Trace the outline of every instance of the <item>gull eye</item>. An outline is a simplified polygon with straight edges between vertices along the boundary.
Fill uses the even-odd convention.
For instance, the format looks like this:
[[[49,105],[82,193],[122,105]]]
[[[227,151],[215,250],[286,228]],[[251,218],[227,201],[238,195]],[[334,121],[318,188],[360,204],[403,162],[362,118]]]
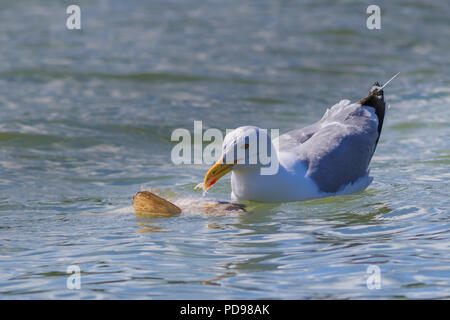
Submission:
[[[245,148],[246,150],[249,148],[249,144],[245,144],[244,146],[244,150]]]

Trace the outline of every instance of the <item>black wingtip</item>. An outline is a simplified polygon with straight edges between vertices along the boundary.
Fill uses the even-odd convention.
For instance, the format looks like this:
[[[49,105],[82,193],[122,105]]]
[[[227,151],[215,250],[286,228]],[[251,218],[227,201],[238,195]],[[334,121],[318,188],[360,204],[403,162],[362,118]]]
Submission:
[[[382,86],[379,82],[375,82],[371,88],[369,94],[364,98],[359,101],[361,105],[374,107],[376,110],[379,104],[384,104],[384,91],[379,89],[383,87]]]
[[[384,94],[383,90],[379,89],[383,87],[379,82],[375,82],[370,91],[369,95],[358,102],[362,105],[365,106],[373,107],[378,118],[378,137],[376,142],[378,143],[379,137],[380,136],[383,124],[385,112],[385,107]]]
[[[384,91],[379,89],[383,87],[382,86],[378,81],[374,83],[370,91],[369,96],[372,94],[376,96],[380,99],[384,100]]]

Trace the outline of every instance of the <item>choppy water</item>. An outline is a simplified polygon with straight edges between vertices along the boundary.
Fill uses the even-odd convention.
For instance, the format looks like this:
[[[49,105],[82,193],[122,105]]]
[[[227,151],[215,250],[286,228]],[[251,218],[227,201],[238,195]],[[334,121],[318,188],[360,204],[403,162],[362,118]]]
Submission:
[[[367,30],[365,10],[370,2],[359,1],[201,1],[78,1],[82,11],[82,31],[68,31],[65,27],[67,1],[4,1],[0,3],[0,298],[440,298],[450,298],[450,225],[449,221],[450,109],[450,6],[447,0],[379,2],[382,10],[382,30]],[[193,212],[176,217],[154,219],[136,217],[130,209],[112,214],[107,212],[129,206],[134,193],[145,187],[155,187],[190,198],[201,198],[201,192],[192,190],[207,170],[207,166],[174,166],[170,160],[172,130],[181,127],[193,130],[193,120],[202,120],[205,127],[225,129],[248,124],[285,131],[315,122],[327,108],[344,97],[355,101],[365,95],[374,81],[385,81],[398,71],[403,73],[385,91],[391,106],[371,169],[374,181],[366,192],[343,197],[275,205],[248,203],[250,212],[244,215],[212,216]],[[79,265],[82,271],[81,290],[66,289],[67,266]],[[381,271],[381,290],[369,290],[366,285],[368,265],[377,265]],[[206,195],[210,199],[229,200],[229,179],[222,180]]]

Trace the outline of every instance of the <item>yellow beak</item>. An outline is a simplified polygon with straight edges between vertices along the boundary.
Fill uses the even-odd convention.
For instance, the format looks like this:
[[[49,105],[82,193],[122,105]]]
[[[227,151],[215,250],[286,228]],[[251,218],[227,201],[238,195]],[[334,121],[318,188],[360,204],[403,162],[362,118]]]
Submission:
[[[203,186],[204,191],[205,191],[211,187],[222,177],[231,171],[233,166],[235,165],[234,163],[228,164],[223,163],[223,157],[217,161],[209,170],[205,176]]]

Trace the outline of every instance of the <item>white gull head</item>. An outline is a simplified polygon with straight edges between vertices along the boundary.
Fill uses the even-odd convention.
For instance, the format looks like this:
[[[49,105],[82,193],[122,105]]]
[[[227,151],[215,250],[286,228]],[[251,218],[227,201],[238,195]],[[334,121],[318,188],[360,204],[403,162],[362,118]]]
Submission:
[[[204,191],[211,187],[222,177],[231,172],[232,199],[241,200],[251,200],[271,202],[284,201],[290,201],[314,196],[317,188],[310,179],[303,178],[306,172],[306,165],[292,160],[292,156],[285,152],[279,154],[278,143],[278,138],[272,140],[266,130],[252,126],[244,126],[236,129],[226,135],[222,147],[222,154],[220,158],[208,172],[204,178]]]

